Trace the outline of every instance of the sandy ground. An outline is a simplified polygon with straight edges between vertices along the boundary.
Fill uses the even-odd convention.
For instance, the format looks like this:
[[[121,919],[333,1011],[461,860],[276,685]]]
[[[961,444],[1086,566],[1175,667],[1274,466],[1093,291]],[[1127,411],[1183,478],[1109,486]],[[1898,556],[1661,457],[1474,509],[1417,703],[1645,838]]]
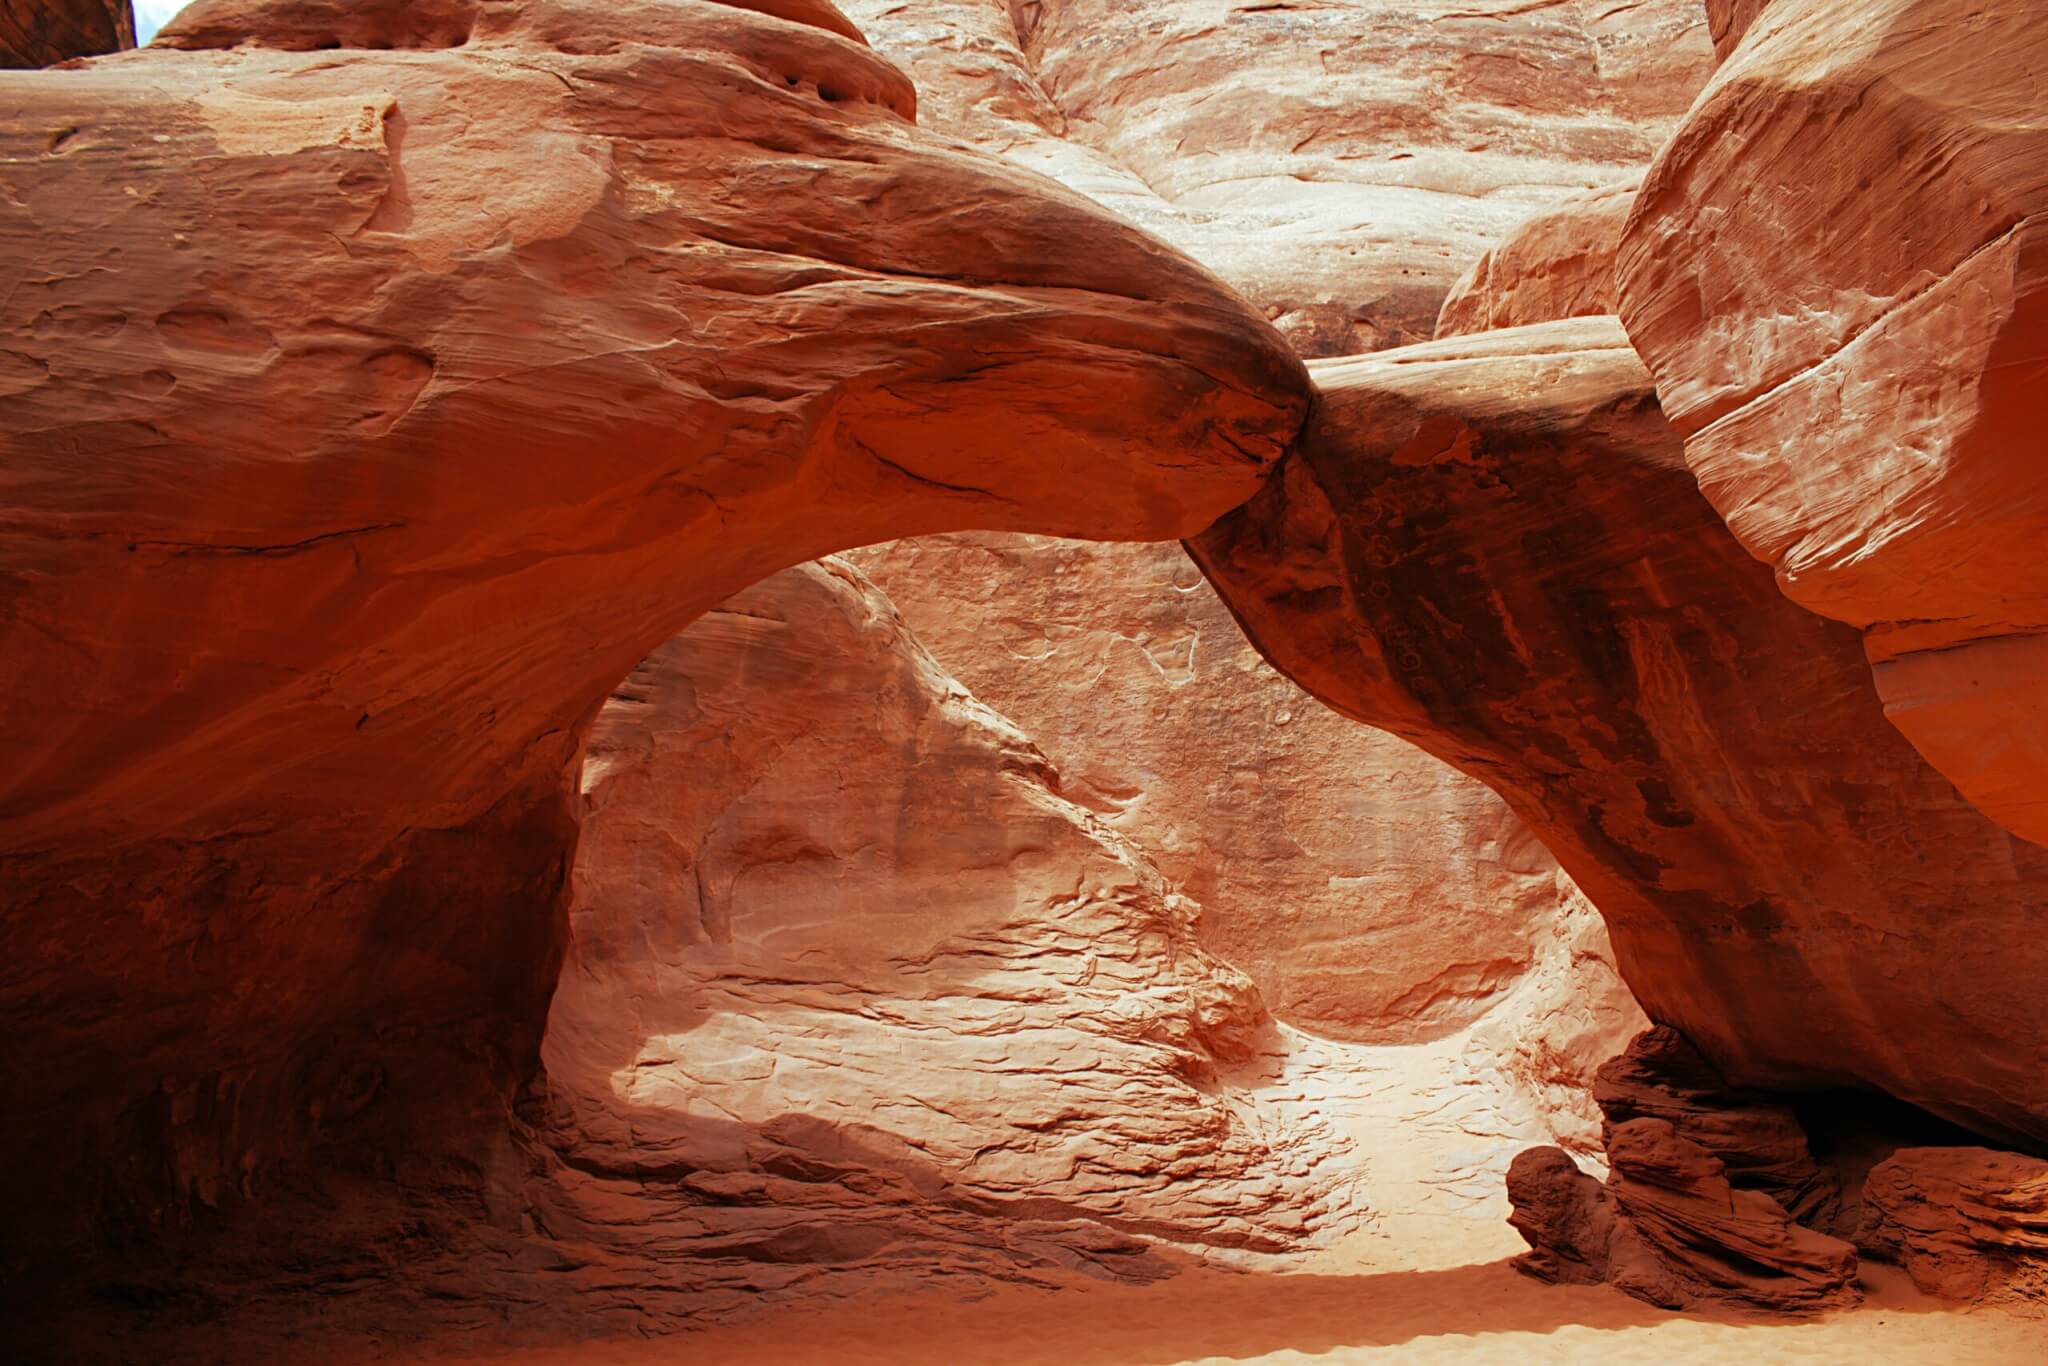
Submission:
[[[974,1296],[954,1286],[902,1290],[828,1304],[767,1307],[758,1317],[669,1338],[471,1353],[453,1344],[430,1360],[512,1366],[1190,1366],[1213,1363],[1453,1362],[1473,1366],[1592,1362],[1774,1366],[1778,1363],[1940,1363],[1945,1366],[2048,1366],[2048,1320],[1947,1304],[1921,1296],[1897,1269],[1866,1264],[1864,1305],[1806,1322],[1717,1319],[1663,1312],[1604,1287],[1555,1287],[1520,1276],[1508,1261],[1524,1247],[1508,1225],[1500,1172],[1531,1139],[1532,1115],[1490,1087],[1458,1083],[1462,1037],[1431,1046],[1365,1050],[1336,1045],[1318,1067],[1313,1040],[1274,1086],[1300,1088],[1295,1100],[1340,1114],[1366,1158],[1361,1194],[1372,1213],[1369,1224],[1319,1254],[1257,1270],[1197,1264],[1156,1285],[1136,1286],[1079,1279],[1058,1289],[1002,1288]]]
[[[1921,1298],[1901,1273],[1880,1266],[1867,1279],[1864,1306],[1802,1323],[1717,1321],[1662,1312],[1604,1288],[1545,1286],[1518,1275],[1502,1260],[1436,1271],[1264,1275],[1200,1268],[1149,1287],[1089,1284],[1052,1291],[1000,1291],[972,1302],[939,1293],[902,1295],[824,1310],[773,1313],[752,1322],[664,1339],[443,1358],[505,1366],[849,1366],[1193,1366],[1197,1363],[1455,1362],[1483,1366],[1529,1363],[1740,1363],[1940,1363],[1964,1366],[2034,1366],[2048,1360],[2048,1323],[1990,1310],[1964,1310]]]

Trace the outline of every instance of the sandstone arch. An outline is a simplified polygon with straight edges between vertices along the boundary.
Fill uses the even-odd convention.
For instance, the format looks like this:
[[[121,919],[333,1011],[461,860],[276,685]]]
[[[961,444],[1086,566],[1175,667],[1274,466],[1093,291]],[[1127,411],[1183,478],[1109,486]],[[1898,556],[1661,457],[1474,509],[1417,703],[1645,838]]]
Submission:
[[[4,1084],[23,1104],[6,1140],[7,1198],[28,1227],[76,1236],[116,1220],[159,1229],[264,1198],[278,1157],[362,1120],[381,1142],[430,1149],[454,1125],[503,1122],[504,1095],[529,1068],[559,949],[572,785],[584,720],[633,664],[697,613],[781,566],[847,545],[941,528],[1004,527],[1133,539],[1188,535],[1252,492],[1301,419],[1307,384],[1280,340],[1211,276],[1047,181],[915,130],[910,85],[826,5],[489,0],[433,8],[454,27],[426,35],[408,7],[374,7],[330,33],[335,6],[281,1],[195,5],[150,48],[69,71],[0,76],[22,114],[3,133],[16,191],[0,210],[0,246],[16,273],[0,292],[6,518],[0,537],[0,730]]]
[[[1788,1088],[1846,1085],[1882,1089],[1979,1131],[2024,1143],[2048,1140],[2047,1035],[2037,920],[2048,899],[2048,849],[2015,838],[1979,812],[1888,724],[1853,630],[1800,609],[1725,531],[1686,466],[1682,440],[1659,410],[1650,378],[1614,319],[1588,318],[1507,329],[1313,366],[1322,396],[1305,436],[1261,494],[1190,545],[1260,649],[1311,691],[1352,716],[1403,735],[1492,785],[1538,831],[1606,918],[1623,975],[1652,1019],[1681,1028],[1735,1083]]]

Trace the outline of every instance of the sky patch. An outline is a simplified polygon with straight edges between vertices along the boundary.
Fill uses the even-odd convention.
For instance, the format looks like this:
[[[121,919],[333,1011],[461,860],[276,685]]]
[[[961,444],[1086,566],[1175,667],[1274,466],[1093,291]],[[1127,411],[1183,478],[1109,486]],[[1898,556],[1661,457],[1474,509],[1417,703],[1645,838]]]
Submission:
[[[147,44],[160,28],[186,4],[189,0],[134,0],[134,14],[138,44]]]

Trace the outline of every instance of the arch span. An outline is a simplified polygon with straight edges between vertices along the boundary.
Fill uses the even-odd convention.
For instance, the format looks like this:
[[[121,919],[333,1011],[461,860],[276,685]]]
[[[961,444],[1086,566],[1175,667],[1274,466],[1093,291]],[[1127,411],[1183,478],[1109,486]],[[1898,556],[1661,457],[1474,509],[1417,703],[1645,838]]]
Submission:
[[[410,7],[368,7],[347,32],[306,37],[320,4],[196,5],[151,48],[72,70],[0,76],[18,116],[0,133],[18,193],[0,208],[0,258],[35,265],[0,296],[0,441],[5,445],[0,826],[5,1084],[18,1109],[4,1141],[9,1203],[34,1228],[99,1237],[110,1218],[162,1229],[262,1196],[281,1147],[318,1151],[340,1120],[374,1112],[394,1149],[428,1149],[473,1114],[496,1120],[531,1058],[558,961],[580,737],[593,710],[637,661],[699,613],[775,570],[848,545],[950,528],[1005,528],[1134,540],[1189,535],[1254,492],[1306,409],[1306,375],[1272,330],[1213,277],[1055,184],[916,130],[908,80],[854,39],[829,6],[519,0],[432,8],[464,29],[459,43],[357,29]]]

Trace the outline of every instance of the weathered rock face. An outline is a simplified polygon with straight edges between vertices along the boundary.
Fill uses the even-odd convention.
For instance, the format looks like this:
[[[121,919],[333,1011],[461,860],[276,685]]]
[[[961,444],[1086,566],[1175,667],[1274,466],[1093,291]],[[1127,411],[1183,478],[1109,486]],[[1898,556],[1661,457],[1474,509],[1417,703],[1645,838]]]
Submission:
[[[150,1229],[265,1196],[278,1151],[322,1143],[338,1158],[451,1143],[435,1107],[478,1075],[485,1111],[531,1066],[559,951],[582,727],[621,676],[695,615],[771,571],[839,546],[969,525],[1144,539],[1189,534],[1251,492],[1300,419],[1305,383],[1279,338],[1210,276],[1056,185],[912,128],[910,85],[821,0],[767,6],[783,17],[713,3],[450,2],[437,5],[197,4],[151,48],[72,70],[5,75],[7,196],[0,196],[0,430],[9,505],[0,541],[0,754],[0,938],[7,1205],[26,1230],[102,1231],[118,1216]]]
[[[1812,1311],[1854,1303],[1859,1295],[1855,1282],[1856,1251],[1852,1244],[1801,1226],[1769,1195],[1733,1187],[1719,1158],[1681,1136],[1668,1121],[1644,1117],[1617,1124],[1608,1137],[1608,1157],[1613,1170],[1608,1189],[1614,1205],[1615,1230],[1608,1278],[1619,1290],[1672,1309],[1718,1304],[1781,1312]]]
[[[1284,1048],[1248,980],[1194,943],[1194,908],[1118,833],[1061,794],[1048,762],[1013,725],[971,698],[914,640],[883,596],[850,566],[832,560],[787,571],[735,597],[650,656],[607,702],[592,728],[568,952],[544,1047],[554,1144],[568,1165],[546,1222],[559,1236],[609,1247],[670,1305],[844,1275],[883,1276],[934,1266],[1014,1278],[1047,1261],[1137,1277],[1165,1274],[1139,1234],[1231,1248],[1285,1251],[1356,1214],[1343,1204],[1348,1164],[1326,1116],[1270,1103],[1239,1083],[1258,1054]]]
[[[1606,1283],[1647,1302],[1674,1309],[1724,1308],[1779,1313],[1804,1313],[1854,1304],[1860,1296],[1855,1283],[1856,1247],[1802,1226],[1768,1195],[1732,1186],[1719,1159],[1659,1118],[1637,1118],[1616,1126],[1608,1138],[1612,1174],[1604,1187],[1582,1172],[1557,1148],[1536,1148],[1519,1155],[1509,1171],[1509,1191],[1516,1210],[1510,1221],[1533,1248],[1516,1261],[1517,1268],[1540,1279],[1571,1284]]]
[[[1611,1174],[1604,1188],[1556,1147],[1535,1147],[1518,1154],[1506,1173],[1512,1225],[1532,1247],[1516,1266],[1536,1279],[1569,1284],[1610,1283],[1636,1297],[1671,1308],[1724,1307],[1798,1313],[1855,1302],[1856,1246],[1827,1234],[1840,1209],[1834,1176],[1818,1168],[1794,1112],[1760,1097],[1732,1091],[1681,1034],[1662,1026],[1646,1031],[1600,1069],[1592,1093],[1603,1114],[1602,1139]]]
[[[1578,194],[1524,221],[1497,243],[1452,286],[1439,315],[1435,335],[1440,338],[1568,318],[1615,314],[1617,298],[1613,258],[1641,179],[1636,178]]]
[[[1865,1221],[1856,1238],[1859,1245],[1872,1254],[1901,1263],[1923,1291],[1950,1299],[2013,1302],[2048,1308],[2048,1162],[2030,1156],[1971,1147],[1903,1148],[1871,1171],[1863,1187]]]
[[[1754,24],[1648,175],[1619,258],[1622,318],[1651,371],[1707,498],[1797,603],[1860,628],[1887,715],[1929,761],[1993,818],[2027,839],[2048,844],[2048,481],[2040,478],[2040,393],[2048,374],[2048,134],[2038,78],[2048,63],[2048,30],[2037,4],[1934,0],[1776,0]]]
[[[1496,1078],[1510,1090],[1528,1097],[1556,1143],[1589,1161],[1603,1161],[1604,1118],[1592,1095],[1598,1070],[1650,1024],[1619,972],[1605,924],[1598,911],[1561,870],[1557,872],[1559,907],[1537,936],[1535,961],[1505,1001],[1476,1023],[1459,1065],[1471,1078]]]
[[[0,0],[0,69],[37,68],[75,58],[105,54],[135,47],[136,37],[130,0]]]
[[[1568,1155],[1555,1148],[1530,1149],[1517,1157],[1508,1175],[1514,1225],[1533,1249],[1515,1260],[1516,1269],[1542,1280],[1567,1284],[1609,1284],[1647,1302],[1676,1310],[1713,1308],[1780,1314],[1807,1313],[1854,1304],[1860,1296],[1855,1281],[1856,1247],[1801,1226],[1767,1195],[1731,1186],[1717,1157],[1682,1137],[1665,1121],[1643,1117],[1618,1127],[1611,1138],[1612,1175],[1605,1187],[1577,1169]]]
[[[1603,1284],[1609,1278],[1614,1209],[1601,1182],[1581,1170],[1567,1152],[1553,1146],[1529,1148],[1516,1156],[1505,1179],[1512,1208],[1509,1222],[1529,1245],[1530,1251],[1515,1258],[1517,1269],[1540,1280],[1557,1284]]]
[[[848,8],[877,47],[906,66],[931,110],[929,123],[1061,179],[1115,209],[1217,271],[1266,312],[1304,355],[1338,355],[1428,339],[1447,289],[1481,252],[1532,210],[1644,166],[1709,75],[1714,60],[1698,0],[1660,0],[1606,11],[1587,6],[1328,0],[1309,6],[1143,0],[855,0]]]
[[[1197,933],[1206,947],[1251,975],[1277,1016],[1316,1033],[1361,1042],[1403,1042],[1445,1034],[1484,1013],[1527,971],[1572,891],[1543,849],[1493,793],[1401,740],[1355,724],[1306,695],[1259,656],[1178,545],[1107,545],[968,533],[895,542],[851,555],[890,594],[919,636],[977,696],[1000,708],[1045,747],[1061,776],[1061,791],[1143,846],[1170,880],[1203,907]]]
[[[1644,1032],[1597,1071],[1591,1096],[1603,1115],[1603,1147],[1611,1142],[1615,1127],[1639,1118],[1663,1119],[1681,1137],[1701,1147],[1723,1163],[1730,1184],[1768,1194],[1798,1222],[1825,1231],[1834,1227],[1841,1196],[1835,1177],[1816,1164],[1803,1124],[1790,1106],[1732,1088],[1681,1034],[1667,1026]]]
[[[1704,0],[1711,40],[1717,58],[1725,62],[1771,0]]]
[[[1267,657],[1340,711],[1405,736],[1493,786],[1536,829],[1606,918],[1622,973],[1652,1018],[1679,1027],[1736,1086],[1874,1086],[1985,1132],[2048,1137],[2048,1003],[2038,919],[2048,900],[2048,850],[2014,839],[1978,813],[1886,723],[1854,632],[1799,609],[1730,537],[1696,487],[1640,364],[1611,319],[1512,329],[1314,367],[1323,396],[1311,429],[1261,495],[1190,544],[1195,556]]]

